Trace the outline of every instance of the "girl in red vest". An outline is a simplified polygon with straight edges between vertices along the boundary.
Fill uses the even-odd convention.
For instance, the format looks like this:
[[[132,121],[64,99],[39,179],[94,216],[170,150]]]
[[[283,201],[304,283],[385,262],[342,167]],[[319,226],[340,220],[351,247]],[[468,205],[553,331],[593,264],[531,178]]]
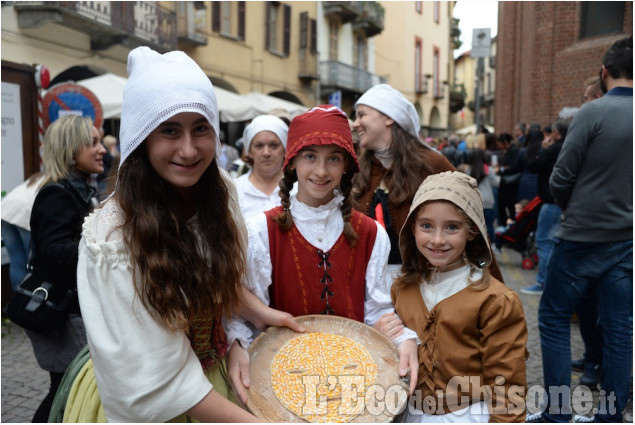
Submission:
[[[414,371],[418,369],[416,334],[402,325],[394,310],[390,297],[390,287],[385,284],[385,273],[390,246],[390,242],[386,232],[376,221],[353,209],[351,193],[353,176],[359,169],[348,120],[341,110],[331,105],[321,105],[295,118],[290,124],[283,177],[280,183],[281,206],[255,216],[247,224],[249,236],[247,266],[248,287],[264,303],[295,316],[311,314],[327,314],[345,317],[372,325],[387,314],[392,316],[391,325],[377,327],[399,346],[401,376],[405,376],[409,368]],[[248,357],[244,348],[253,338],[252,330],[235,318],[228,327],[228,339],[234,341],[229,351],[228,365],[230,381],[238,398],[246,402],[245,387],[249,386]],[[296,180],[298,189],[297,195],[289,195]],[[410,390],[414,390],[416,379],[412,379]]]

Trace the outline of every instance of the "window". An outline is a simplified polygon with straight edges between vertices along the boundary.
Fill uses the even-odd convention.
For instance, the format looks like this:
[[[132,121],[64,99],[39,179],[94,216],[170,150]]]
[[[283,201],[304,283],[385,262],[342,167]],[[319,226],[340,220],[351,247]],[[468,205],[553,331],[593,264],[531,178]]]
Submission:
[[[422,12],[422,1],[415,1],[415,9],[417,13],[421,14]]]
[[[339,26],[337,22],[332,19],[329,23],[329,61],[338,61],[338,46]]]
[[[365,34],[357,32],[355,36],[354,55],[354,61],[353,65],[357,68],[367,70],[367,40]]]
[[[232,5],[229,1],[225,1],[221,3],[221,34],[228,35],[232,34],[231,21],[231,13]]]
[[[268,13],[267,13],[269,37],[268,38],[269,45],[269,49],[275,51],[277,50],[278,42],[278,32],[279,24],[278,15],[280,7],[278,3],[272,3],[269,7]]]
[[[212,31],[216,32],[225,37],[241,40],[245,40],[245,1],[236,2],[232,1],[215,1],[211,2],[212,8]]]
[[[287,5],[283,5],[278,2],[266,2],[266,20],[265,49],[275,54],[283,56],[288,56],[290,52],[290,29],[291,7]]]
[[[434,97],[441,97],[440,78],[439,72],[440,60],[440,52],[438,47],[434,47],[433,60],[433,91]]]
[[[423,92],[423,86],[422,63],[422,40],[416,36],[415,43],[415,92],[419,93]]]
[[[316,20],[308,17],[308,12],[302,12],[300,15],[300,48],[304,50],[308,48],[311,54],[317,54],[317,36],[316,32],[317,25]]]
[[[580,2],[581,6],[580,21],[580,38],[584,38],[596,36],[604,34],[617,33],[622,32],[624,19],[625,7],[625,2],[608,2],[604,1],[600,2]]]
[[[440,2],[438,1],[434,1],[433,4],[433,18],[435,23],[439,23],[440,21]]]

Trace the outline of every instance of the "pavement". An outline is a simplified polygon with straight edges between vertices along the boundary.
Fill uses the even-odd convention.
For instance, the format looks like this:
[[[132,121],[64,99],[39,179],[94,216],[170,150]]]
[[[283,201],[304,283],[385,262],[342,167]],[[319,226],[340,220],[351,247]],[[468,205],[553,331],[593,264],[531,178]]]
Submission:
[[[18,423],[30,422],[35,411],[46,394],[49,386],[49,374],[38,367],[33,354],[30,342],[22,329],[13,324],[3,316],[1,326],[1,385],[0,404],[1,422]],[[519,294],[524,308],[528,331],[527,383],[529,388],[543,383],[542,368],[539,334],[537,323],[537,313],[540,297],[536,295]],[[502,252],[497,257],[507,285],[516,291],[535,282],[537,267],[532,270],[522,270],[520,254],[504,247]],[[571,336],[572,358],[580,358],[584,350],[577,323],[571,323]],[[624,422],[632,422],[632,396]],[[581,375],[572,371],[572,383],[576,383]],[[598,392],[594,391],[596,401]]]

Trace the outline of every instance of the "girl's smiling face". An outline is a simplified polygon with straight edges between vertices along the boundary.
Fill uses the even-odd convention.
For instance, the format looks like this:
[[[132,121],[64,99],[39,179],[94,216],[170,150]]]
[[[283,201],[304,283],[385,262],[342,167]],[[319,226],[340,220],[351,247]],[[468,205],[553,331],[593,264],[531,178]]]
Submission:
[[[215,133],[212,126],[202,114],[191,112],[183,112],[170,118],[158,126],[147,138],[145,143],[149,160],[156,173],[180,192],[185,193],[197,183],[204,172],[209,166],[214,158],[216,148]]]
[[[343,174],[345,174],[347,166],[347,155],[343,149],[335,145],[312,145],[301,149],[294,158],[289,166],[291,170],[296,170],[298,182],[298,187],[297,200],[302,202],[309,206],[316,207],[328,203],[334,196],[333,192],[339,185]]]
[[[467,242],[474,239],[475,235],[470,233],[465,217],[461,214],[453,203],[445,201],[433,201],[423,205],[417,213],[412,228],[418,250],[433,266],[442,267],[451,266],[443,271],[456,269],[463,266],[462,260]]]
[[[356,105],[356,119],[352,125],[359,135],[360,147],[366,149],[375,151],[384,149],[390,146],[392,139],[391,127],[395,121],[375,109],[365,105]]]

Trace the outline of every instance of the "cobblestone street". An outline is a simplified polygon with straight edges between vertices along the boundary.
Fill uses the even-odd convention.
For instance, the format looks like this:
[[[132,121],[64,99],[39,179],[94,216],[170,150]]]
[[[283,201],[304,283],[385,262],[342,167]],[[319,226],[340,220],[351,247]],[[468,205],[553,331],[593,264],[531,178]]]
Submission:
[[[39,368],[34,358],[30,342],[22,330],[3,318],[2,327],[1,364],[2,368],[1,417],[2,422],[30,422],[35,411],[47,391],[49,381],[48,374]],[[527,382],[529,387],[542,384],[542,367],[539,336],[537,325],[537,313],[539,296],[520,294],[525,311],[529,337],[527,347],[530,354],[527,364]],[[517,291],[521,288],[534,283],[537,269],[526,271],[520,267],[521,259],[520,254],[505,248],[502,253],[497,257],[508,286]],[[580,357],[584,351],[577,324],[572,322],[571,331],[572,354],[574,358]],[[580,375],[572,371],[572,383],[576,384]],[[632,402],[625,420],[632,419]]]

